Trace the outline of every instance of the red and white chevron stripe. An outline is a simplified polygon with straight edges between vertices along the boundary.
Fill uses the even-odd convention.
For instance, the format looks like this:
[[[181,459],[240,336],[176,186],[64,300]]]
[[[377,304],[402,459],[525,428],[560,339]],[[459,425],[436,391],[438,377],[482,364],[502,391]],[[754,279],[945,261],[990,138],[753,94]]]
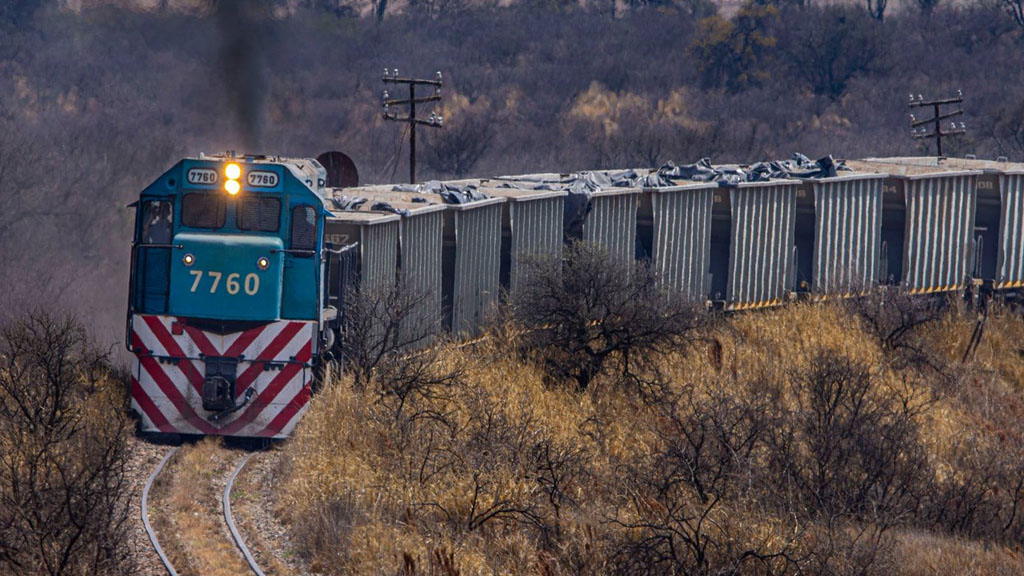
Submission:
[[[222,335],[197,329],[172,316],[133,315],[131,341],[135,351],[132,376],[132,407],[141,416],[143,431],[194,434],[282,438],[288,436],[307,407],[313,375],[312,362],[317,331],[317,322],[280,321],[243,331]],[[201,394],[205,370],[204,356],[239,357],[235,394],[240,399],[250,387],[256,389],[251,401],[242,408],[216,421],[209,420],[213,414],[203,409]]]

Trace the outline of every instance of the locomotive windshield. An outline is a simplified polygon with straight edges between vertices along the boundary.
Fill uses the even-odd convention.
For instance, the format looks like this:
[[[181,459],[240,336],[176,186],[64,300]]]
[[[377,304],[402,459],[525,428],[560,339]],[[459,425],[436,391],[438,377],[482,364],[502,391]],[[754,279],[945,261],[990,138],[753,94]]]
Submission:
[[[215,194],[191,193],[184,196],[182,202],[182,224],[187,227],[196,228],[217,229],[224,226],[226,218],[226,204],[223,197]]]
[[[238,228],[245,231],[278,232],[280,228],[281,206],[281,201],[277,198],[261,196],[250,196],[242,199],[237,216]]]

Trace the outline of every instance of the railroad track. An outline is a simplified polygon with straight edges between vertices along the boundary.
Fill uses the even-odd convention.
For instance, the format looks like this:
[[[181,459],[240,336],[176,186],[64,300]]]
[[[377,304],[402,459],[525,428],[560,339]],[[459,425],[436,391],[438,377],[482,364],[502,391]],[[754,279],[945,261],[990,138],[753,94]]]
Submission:
[[[241,460],[230,476],[223,492],[222,503],[224,518],[227,525],[236,545],[243,555],[250,568],[256,576],[266,576],[260,568],[244,542],[233,520],[230,497],[234,482],[236,478],[253,454],[249,453]]]
[[[236,479],[248,461],[255,454],[249,453],[234,467],[226,482],[221,498],[222,518],[231,536],[234,545],[241,553],[252,573],[258,576],[265,576],[246,544],[234,521],[231,504],[231,493]],[[150,493],[155,481],[171,459],[178,452],[179,446],[169,450],[164,456],[148,478],[144,486],[141,501],[141,517],[148,537],[161,563],[169,576],[178,576],[179,573],[174,566],[169,555],[165,552],[159,541],[157,534],[150,520],[148,508]]]
[[[145,483],[141,500],[141,514],[144,526],[150,541],[161,562],[170,576],[177,576],[177,573],[160,545],[156,534],[150,522],[148,512],[148,504],[149,494],[153,483],[170,459],[177,451],[179,447],[174,447],[166,453]]]

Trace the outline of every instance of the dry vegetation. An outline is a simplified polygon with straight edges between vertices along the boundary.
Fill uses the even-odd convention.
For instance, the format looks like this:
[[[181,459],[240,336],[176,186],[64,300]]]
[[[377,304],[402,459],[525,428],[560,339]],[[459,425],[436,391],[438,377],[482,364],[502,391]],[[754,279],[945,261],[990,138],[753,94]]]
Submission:
[[[223,449],[221,438],[210,437],[190,446],[183,447],[168,464],[166,471],[158,479],[152,498],[156,529],[159,537],[177,571],[181,574],[228,576],[246,573],[249,568],[232,540],[224,521],[220,504],[224,482],[240,458],[239,453]]]
[[[124,411],[124,376],[112,372],[105,355],[93,347],[82,325],[75,320],[35,312],[0,327],[0,574],[33,575],[131,574],[134,564],[128,548],[129,480],[126,476],[127,442],[132,422]]]
[[[896,574],[1012,574],[1024,570],[1019,544],[1024,534],[1024,443],[1019,426],[1024,398],[1024,322],[1019,311],[994,306],[974,361],[960,364],[976,318],[958,303],[916,304],[880,293],[857,303],[793,304],[780,309],[687,323],[686,340],[641,371],[663,383],[658,394],[643,393],[620,361],[605,362],[585,387],[562,365],[556,369],[550,361],[579,362],[580,358],[535,340],[514,313],[476,346],[446,346],[429,361],[435,379],[421,380],[431,393],[408,397],[397,411],[392,369],[387,377],[339,381],[315,398],[278,471],[285,490],[278,509],[311,559],[311,569],[328,573],[707,574],[731,573]],[[567,308],[588,298],[572,266],[558,286],[577,290],[562,294]],[[894,339],[870,326],[910,321],[915,326]],[[618,329],[643,331],[643,319]],[[880,318],[899,309],[903,320]],[[636,309],[621,308],[605,317],[631,313]]]
[[[909,138],[906,94],[942,97],[963,89],[968,135],[945,142],[950,155],[1024,158],[1024,53],[1022,28],[997,0],[941,1],[929,13],[892,2],[882,23],[867,14],[864,0],[840,4],[777,0],[745,3],[727,16],[703,0],[646,1],[572,2],[430,0],[373,2],[383,19],[362,16],[365,0],[271,0],[270,5],[288,8],[278,18],[215,18],[208,0],[21,0],[0,3],[0,246],[6,265],[0,272],[0,319],[29,305],[58,303],[90,315],[89,325],[106,344],[122,337],[132,212],[124,208],[165,169],[184,156],[232,149],[310,157],[332,148],[349,153],[366,183],[401,181],[407,171],[402,127],[380,120],[381,71],[386,65],[417,76],[445,72],[444,129],[421,132],[420,178],[651,166],[710,157],[719,162],[756,161],[792,155],[851,157],[922,154],[931,143]],[[263,136],[258,145],[244,141],[255,133]],[[238,55],[252,57],[239,67]]]

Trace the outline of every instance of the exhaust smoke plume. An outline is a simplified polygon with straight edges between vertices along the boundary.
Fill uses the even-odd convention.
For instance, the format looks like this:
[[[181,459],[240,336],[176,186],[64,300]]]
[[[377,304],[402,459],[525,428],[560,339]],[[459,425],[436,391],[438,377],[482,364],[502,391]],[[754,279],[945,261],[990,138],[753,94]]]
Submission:
[[[236,124],[236,131],[246,152],[257,153],[261,151],[267,92],[267,81],[265,69],[265,52],[273,41],[274,32],[268,2],[264,0],[213,0],[213,6],[220,38],[219,68],[221,81],[225,83]]]

